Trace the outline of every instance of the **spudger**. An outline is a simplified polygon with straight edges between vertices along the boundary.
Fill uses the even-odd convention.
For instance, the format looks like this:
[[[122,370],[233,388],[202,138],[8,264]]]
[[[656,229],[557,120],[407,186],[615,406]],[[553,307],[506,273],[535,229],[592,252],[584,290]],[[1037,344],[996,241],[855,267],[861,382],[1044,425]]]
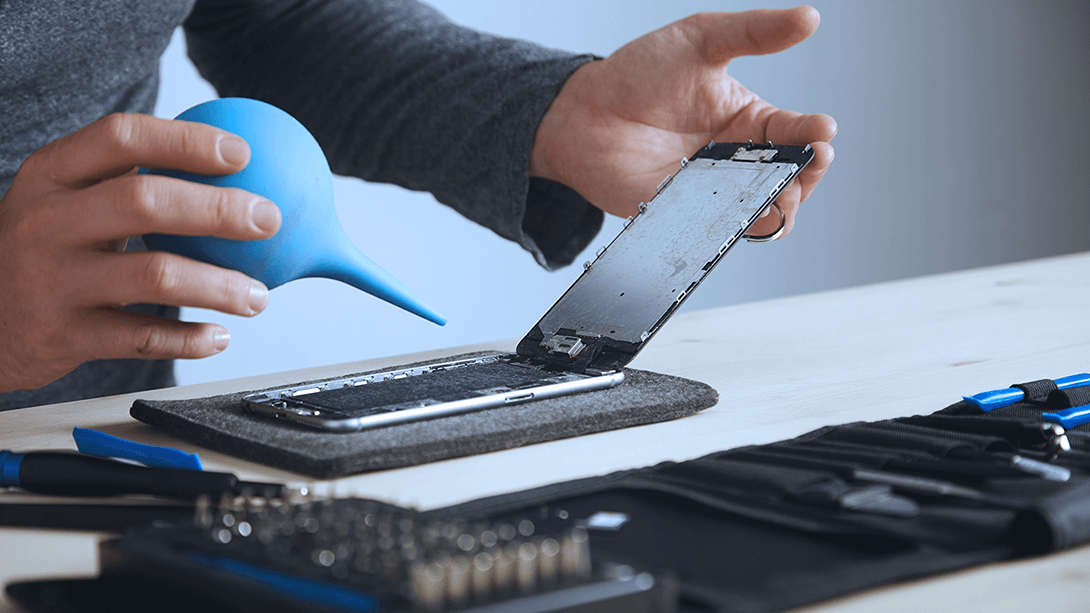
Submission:
[[[234,474],[172,468],[140,466],[84,454],[46,451],[19,453],[0,450],[0,486],[15,486],[31,492],[56,495],[81,496],[108,496],[124,494],[144,494],[191,499],[203,494],[214,496],[241,493],[244,489],[263,496],[278,496],[283,494],[284,486],[280,484],[241,482]]]
[[[1090,404],[1070,408],[1054,412],[1045,412],[1040,415],[1044,420],[1061,425],[1065,429],[1070,430],[1076,427],[1090,423]]]
[[[999,408],[1011,405],[1024,399],[1025,394],[1021,388],[1012,387],[1007,389],[993,390],[963,397],[966,402],[979,409],[986,412]],[[1058,389],[1067,389],[1075,387],[1090,386],[1090,373],[1082,373],[1053,380]]]

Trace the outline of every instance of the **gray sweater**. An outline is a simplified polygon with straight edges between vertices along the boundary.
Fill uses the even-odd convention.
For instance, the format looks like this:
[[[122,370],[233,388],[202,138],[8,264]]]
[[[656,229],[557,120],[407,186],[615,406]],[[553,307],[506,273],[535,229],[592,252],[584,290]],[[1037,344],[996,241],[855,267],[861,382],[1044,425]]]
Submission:
[[[603,215],[568,187],[528,176],[527,170],[534,134],[541,118],[569,74],[591,58],[483,34],[454,25],[429,6],[402,0],[40,0],[0,3],[0,194],[5,193],[22,161],[40,147],[114,111],[151,113],[157,95],[159,59],[177,25],[184,25],[191,59],[222,96],[242,96],[264,100],[288,111],[309,128],[323,148],[334,172],[431,192],[441,202],[526,248],[544,267],[568,265],[599,230]],[[0,394],[0,410],[168,386],[174,383],[170,361],[113,360],[90,362],[43,389]],[[176,317],[178,309],[152,305],[135,305],[129,308]]]

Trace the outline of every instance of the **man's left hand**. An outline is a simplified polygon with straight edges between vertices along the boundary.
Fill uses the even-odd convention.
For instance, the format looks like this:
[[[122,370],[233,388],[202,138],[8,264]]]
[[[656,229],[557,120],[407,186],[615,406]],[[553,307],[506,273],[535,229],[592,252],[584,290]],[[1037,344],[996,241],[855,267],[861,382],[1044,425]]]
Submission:
[[[697,14],[639,38],[603,60],[586,63],[571,76],[544,117],[538,131],[529,172],[564,183],[606,212],[622,217],[635,216],[639,203],[650,200],[662,179],[677,170],[681,158],[690,155],[710,141],[809,144],[815,149],[815,158],[776,200],[786,217],[785,234],[792,228],[799,203],[807,199],[833,160],[833,148],[829,143],[838,128],[830,115],[800,113],[778,109],[745,88],[727,72],[728,64],[735,57],[780,52],[808,38],[818,28],[819,16],[814,8],[806,6],[793,9]],[[775,231],[780,219],[775,215],[759,221],[750,232],[761,235]]]

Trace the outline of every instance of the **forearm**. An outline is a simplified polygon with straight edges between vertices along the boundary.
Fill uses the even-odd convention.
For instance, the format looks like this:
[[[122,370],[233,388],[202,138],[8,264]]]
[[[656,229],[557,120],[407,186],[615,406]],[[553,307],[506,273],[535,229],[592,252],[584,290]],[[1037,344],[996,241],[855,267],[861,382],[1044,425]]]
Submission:
[[[487,35],[454,25],[430,7],[407,1],[347,1],[280,3],[235,0],[227,2],[199,2],[186,24],[191,56],[221,95],[262,98],[292,113],[312,131],[328,155],[334,172],[430,192],[464,215],[535,251],[538,241],[555,243],[545,254],[552,265],[567,263],[596,230],[601,218],[585,201],[553,186],[530,188],[530,157],[539,122],[570,73],[590,59],[513,40]],[[569,223],[545,229],[535,227],[532,240],[523,230],[524,221],[550,218],[562,210]],[[569,237],[553,240],[576,220]],[[560,203],[549,198],[563,192]]]

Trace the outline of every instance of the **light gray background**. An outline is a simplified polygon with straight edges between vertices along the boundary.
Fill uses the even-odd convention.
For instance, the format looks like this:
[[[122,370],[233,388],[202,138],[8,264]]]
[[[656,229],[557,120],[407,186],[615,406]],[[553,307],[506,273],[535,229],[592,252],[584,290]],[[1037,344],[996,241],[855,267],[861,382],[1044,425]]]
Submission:
[[[1090,94],[1086,32],[1090,30],[1090,8],[1083,2],[915,1],[818,0],[823,25],[812,39],[780,55],[736,60],[730,72],[773,104],[801,111],[830,113],[838,120],[837,159],[816,194],[805,204],[793,235],[774,244],[740,246],[719,266],[687,304],[690,310],[1090,249],[1089,177],[1084,160],[1090,138],[1086,109]],[[529,255],[435,203],[429,195],[348,179],[335,179],[336,206],[350,236],[362,250],[451,318],[442,329],[332,280],[300,280],[274,290],[267,312],[251,320],[187,308],[185,319],[221,322],[233,333],[230,349],[211,359],[178,363],[179,382],[191,383],[522,336],[579,273],[578,265],[553,274],[538,269]],[[461,24],[571,50],[607,54],[635,37],[695,11],[792,6],[788,3],[633,0],[524,0],[520,2],[439,0],[433,3]],[[177,34],[163,61],[163,82],[157,114],[167,118],[216,95],[185,60],[183,40]],[[621,226],[613,219],[581,260],[612,238]]]

